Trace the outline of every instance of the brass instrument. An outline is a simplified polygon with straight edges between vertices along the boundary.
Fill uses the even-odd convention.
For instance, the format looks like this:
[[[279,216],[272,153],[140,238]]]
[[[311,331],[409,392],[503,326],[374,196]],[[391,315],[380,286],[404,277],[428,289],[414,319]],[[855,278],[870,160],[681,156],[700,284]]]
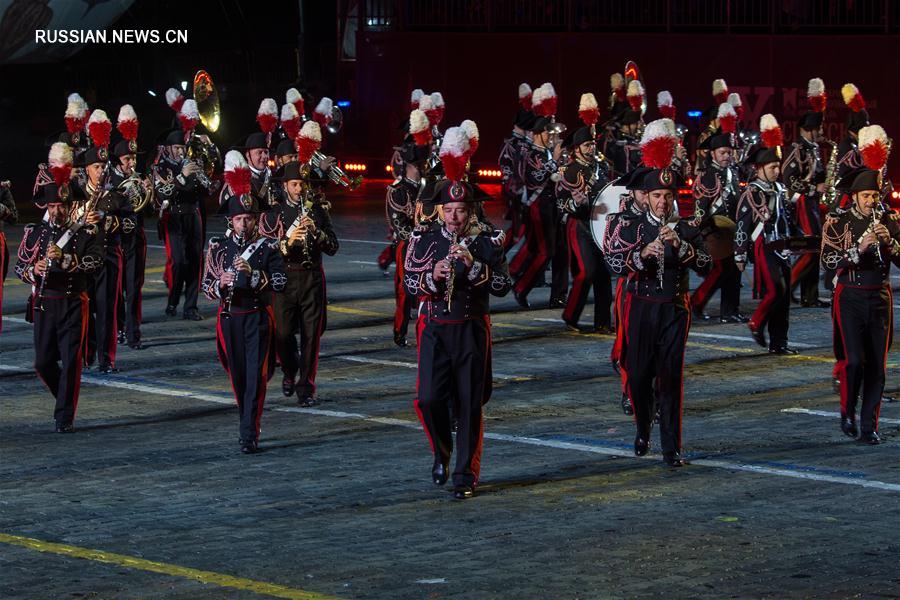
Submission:
[[[229,285],[228,293],[223,304],[222,310],[220,314],[222,319],[231,319],[231,306],[233,299],[235,287],[234,279]],[[225,271],[229,273],[236,273],[233,262],[238,259],[243,248],[243,237],[235,235],[234,239],[238,247],[238,254],[236,254],[231,266]]]
[[[356,189],[362,183],[362,176],[358,175],[352,179],[340,168],[335,164],[328,169],[326,174],[331,181],[344,187],[350,190]],[[326,158],[324,154],[317,150],[312,155],[310,162],[314,167],[320,170],[320,165]]]
[[[549,149],[552,149],[561,143],[562,135],[566,132],[567,128],[565,124],[554,121],[547,125],[545,131],[550,134],[549,144]]]
[[[824,183],[825,189],[823,196],[823,202],[830,211],[834,206],[838,196],[836,186],[837,164],[837,145],[834,141],[825,139],[824,142],[831,146],[831,152],[826,166]]]
[[[192,131],[186,144],[185,161],[194,162],[200,166],[200,171],[195,175],[203,188],[208,190],[212,189],[213,184],[211,178],[214,172],[220,168],[222,164],[221,154],[217,146],[210,141],[205,140]]]
[[[149,180],[140,176],[137,172],[133,173],[121,181],[116,187],[116,192],[125,197],[131,205],[134,212],[138,213],[151,203],[155,194],[155,188]]]
[[[451,313],[451,304],[454,291],[455,272],[456,256],[451,252],[447,259],[449,267],[449,272],[445,292],[445,305],[443,312],[445,315]],[[454,232],[451,239],[451,248],[459,243],[459,238],[458,233]]]
[[[208,131],[215,132],[218,130],[220,123],[220,107],[218,93],[211,77],[205,70],[199,70],[195,75],[192,89],[194,100],[196,101],[201,122]]]

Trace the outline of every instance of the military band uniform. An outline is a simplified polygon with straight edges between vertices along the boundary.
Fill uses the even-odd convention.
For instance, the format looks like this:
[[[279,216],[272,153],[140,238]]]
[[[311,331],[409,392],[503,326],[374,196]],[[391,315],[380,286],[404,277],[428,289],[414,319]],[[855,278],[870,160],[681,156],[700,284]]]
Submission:
[[[18,220],[18,214],[13,196],[9,185],[5,185],[6,182],[0,182],[0,332],[2,332],[3,292],[3,285],[6,279],[8,273],[10,256],[4,229],[5,225],[16,225]]]

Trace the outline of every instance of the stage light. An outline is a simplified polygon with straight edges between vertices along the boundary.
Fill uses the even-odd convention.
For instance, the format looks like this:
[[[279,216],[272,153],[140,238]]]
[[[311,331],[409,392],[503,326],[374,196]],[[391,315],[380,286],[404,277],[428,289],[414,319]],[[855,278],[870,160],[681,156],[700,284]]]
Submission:
[[[186,91],[188,83],[187,81],[181,81],[181,87],[183,91]]]
[[[502,176],[502,172],[498,169],[479,169],[477,172],[478,176],[486,178],[498,178]]]
[[[698,110],[689,110],[691,111],[687,111],[687,116],[690,118],[700,118],[702,115],[702,111]]]
[[[363,172],[367,170],[367,165],[360,163],[346,163],[343,168],[349,172]]]
[[[385,172],[392,174],[393,172],[392,166],[389,164],[387,165],[385,165]]]
[[[692,178],[688,178],[686,181],[686,185],[689,187],[692,186],[693,182],[693,180]]]
[[[337,106],[341,108],[349,108],[350,106],[350,101],[348,100],[341,100],[337,101]]]
[[[156,93],[152,90],[148,90],[148,94],[153,97],[156,97]]]

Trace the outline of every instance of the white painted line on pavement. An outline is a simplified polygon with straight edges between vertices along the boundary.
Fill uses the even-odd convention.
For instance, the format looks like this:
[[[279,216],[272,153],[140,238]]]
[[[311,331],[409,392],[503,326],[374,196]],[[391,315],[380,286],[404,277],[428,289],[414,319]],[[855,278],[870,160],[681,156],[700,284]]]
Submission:
[[[378,241],[369,240],[349,239],[339,239],[339,242],[366,243],[365,244],[383,245],[386,246],[390,245],[390,242],[388,240]]]
[[[411,362],[394,361],[390,360],[380,359],[350,355],[338,355],[331,358],[353,362],[373,364],[388,366],[394,366],[415,369],[419,368],[417,363]],[[533,379],[529,376],[517,376],[504,374],[495,372],[493,375],[494,379],[524,381],[522,380]]]
[[[7,316],[2,316],[2,320],[14,323],[31,324],[23,318]]]
[[[900,484],[800,470],[711,459],[691,459],[689,464],[727,470],[846,485],[896,492],[900,492]],[[625,458],[638,458],[620,448],[589,444],[585,444],[505,434],[486,432],[483,437],[493,440],[543,447]],[[173,397],[183,397],[223,404],[234,404],[233,400],[217,395],[119,380],[112,376],[105,378],[83,375],[82,380],[87,383]],[[413,421],[324,409],[293,407],[273,407],[271,411],[298,413],[338,418],[362,420],[370,422],[399,426],[410,429],[419,429],[419,424]],[[0,370],[11,371],[24,374],[32,371],[23,368],[0,364]],[[640,459],[645,460],[655,458],[648,455]]]
[[[841,415],[840,412],[832,411],[815,410],[796,407],[791,408],[786,408],[781,410],[781,412],[786,413],[804,414],[809,415],[826,417],[839,419]],[[894,424],[900,424],[900,419],[890,419],[892,418],[879,417],[879,423]]]

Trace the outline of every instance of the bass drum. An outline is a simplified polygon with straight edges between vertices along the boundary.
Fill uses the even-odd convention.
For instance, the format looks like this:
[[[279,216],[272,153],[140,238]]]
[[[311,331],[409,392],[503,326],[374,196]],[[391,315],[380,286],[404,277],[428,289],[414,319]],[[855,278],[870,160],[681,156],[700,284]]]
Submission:
[[[734,237],[736,229],[736,225],[734,221],[723,215],[714,215],[711,220],[708,230],[703,232],[704,239],[708,252],[713,259],[720,260],[734,255]]]
[[[598,248],[603,249],[606,224],[606,219],[609,214],[620,212],[620,207],[625,197],[630,196],[630,192],[625,186],[615,185],[615,182],[611,182],[601,189],[600,193],[594,198],[591,208],[590,227],[593,239]]]

